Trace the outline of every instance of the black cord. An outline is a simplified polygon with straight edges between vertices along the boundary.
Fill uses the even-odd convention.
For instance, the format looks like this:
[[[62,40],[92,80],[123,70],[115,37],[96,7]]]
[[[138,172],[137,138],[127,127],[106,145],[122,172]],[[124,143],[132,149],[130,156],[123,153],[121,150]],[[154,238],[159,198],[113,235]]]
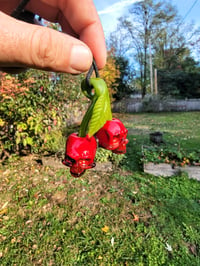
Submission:
[[[19,18],[21,13],[23,12],[25,7],[28,3],[30,0],[22,0],[15,10],[11,13],[11,16],[15,18]]]
[[[93,60],[92,64],[86,76],[86,83],[89,88],[91,88],[90,79],[92,75],[93,71],[95,71],[96,78],[97,77],[99,77],[99,73],[98,68],[94,59]]]
[[[93,58],[93,63],[92,63],[95,73],[96,77],[99,77],[99,73],[95,60]]]

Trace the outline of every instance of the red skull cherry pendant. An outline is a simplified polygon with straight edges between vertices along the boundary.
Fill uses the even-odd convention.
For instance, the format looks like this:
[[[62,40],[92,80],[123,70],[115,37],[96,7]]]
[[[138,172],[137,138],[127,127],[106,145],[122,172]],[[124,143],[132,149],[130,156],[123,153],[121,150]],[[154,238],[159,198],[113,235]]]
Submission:
[[[126,144],[128,143],[127,136],[128,131],[120,120],[116,119],[112,119],[112,115],[110,103],[109,92],[106,84],[99,76],[98,69],[94,60],[85,80],[84,79],[81,85],[81,89],[85,96],[89,98],[91,102],[85,114],[81,123],[79,133],[73,133],[67,138],[66,146],[65,159],[63,160],[63,164],[69,167],[71,175],[75,177],[80,177],[85,171],[87,169],[95,167],[94,161],[97,148],[97,144],[96,137],[99,141],[99,146],[112,151],[118,154],[124,154],[126,151]],[[91,78],[91,74],[94,70],[97,78]]]
[[[90,137],[89,138],[87,134],[86,137],[79,137],[77,133],[72,133],[68,138],[66,144],[66,149],[65,158],[62,163],[67,166],[70,167],[70,172],[72,176],[76,177],[80,177],[85,171],[87,169],[95,167],[94,159],[95,157],[97,146],[96,140],[94,136]]]
[[[99,146],[112,151],[117,154],[122,154],[126,153],[126,144],[128,143],[128,139],[126,138],[128,133],[128,131],[123,124],[119,119],[114,118],[111,120],[107,121],[103,127],[96,133],[96,136],[99,142]]]

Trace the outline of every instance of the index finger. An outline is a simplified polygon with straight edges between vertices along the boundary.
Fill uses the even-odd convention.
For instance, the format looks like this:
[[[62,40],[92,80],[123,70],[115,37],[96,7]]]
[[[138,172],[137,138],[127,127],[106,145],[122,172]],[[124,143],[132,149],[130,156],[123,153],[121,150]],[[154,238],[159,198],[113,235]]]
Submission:
[[[78,35],[79,39],[89,46],[91,50],[99,68],[103,68],[106,62],[106,48],[104,35],[101,23],[98,15],[96,9],[92,0],[42,0],[37,2],[30,2],[30,6],[33,11],[38,14],[38,13],[43,17],[52,21],[53,21],[53,16],[55,16],[54,21],[59,22],[62,27],[63,31],[69,32],[69,28],[76,34]],[[47,12],[47,5],[48,7],[48,15]],[[40,9],[38,9],[40,5]]]

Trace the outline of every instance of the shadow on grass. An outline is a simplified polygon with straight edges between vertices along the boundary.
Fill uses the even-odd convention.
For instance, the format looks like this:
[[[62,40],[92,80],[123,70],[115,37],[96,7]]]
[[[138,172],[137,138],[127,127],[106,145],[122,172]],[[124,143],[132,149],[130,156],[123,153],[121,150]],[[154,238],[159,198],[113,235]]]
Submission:
[[[129,142],[127,146],[126,160],[124,164],[125,169],[131,171],[135,172],[136,171],[143,171],[143,166],[141,162],[142,156],[142,145],[149,143],[149,137],[147,134],[143,135],[130,135],[129,133],[128,138]]]

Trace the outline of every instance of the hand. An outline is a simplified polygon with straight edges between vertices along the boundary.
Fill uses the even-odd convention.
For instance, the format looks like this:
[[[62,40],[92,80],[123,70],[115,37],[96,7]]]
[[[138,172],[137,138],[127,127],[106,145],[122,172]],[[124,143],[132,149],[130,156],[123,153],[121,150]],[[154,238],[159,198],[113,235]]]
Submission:
[[[99,68],[104,67],[106,60],[106,49],[103,31],[100,21],[92,0],[32,0],[27,4],[26,9],[34,13],[51,22],[58,22],[62,28],[63,33],[48,28],[30,24],[17,20],[9,16],[19,3],[19,0],[9,0],[11,1],[0,0],[0,19],[1,23],[0,30],[0,68],[19,67],[28,67],[59,72],[65,72],[77,74],[88,70],[92,62],[93,55]]]

